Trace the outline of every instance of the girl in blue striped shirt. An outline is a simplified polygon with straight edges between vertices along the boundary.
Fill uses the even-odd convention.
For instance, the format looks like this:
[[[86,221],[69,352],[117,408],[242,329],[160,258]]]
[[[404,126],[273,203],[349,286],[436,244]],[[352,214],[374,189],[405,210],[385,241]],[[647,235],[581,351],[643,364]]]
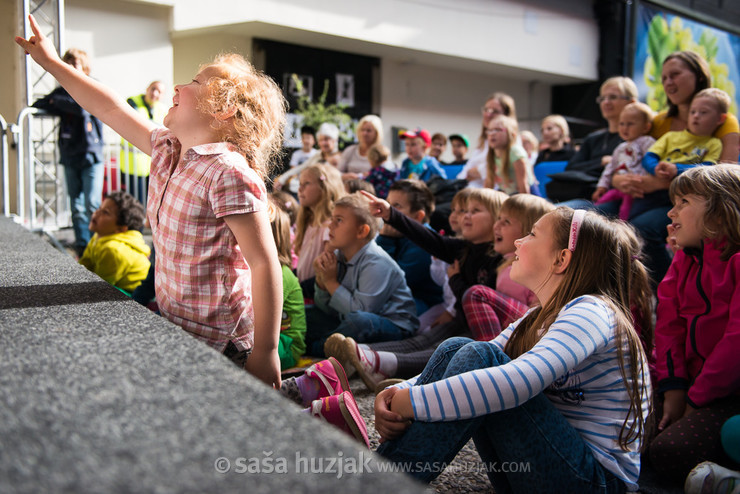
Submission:
[[[380,392],[375,403],[376,428],[384,441],[378,451],[421,480],[432,481],[472,436],[496,492],[620,492],[637,489],[644,421],[649,409],[650,384],[645,356],[630,315],[630,302],[639,303],[630,289],[637,279],[647,282],[647,272],[638,257],[634,232],[624,224],[584,211],[561,208],[540,218],[528,236],[518,240],[510,278],[535,292],[540,304],[490,342],[477,342],[464,338],[451,338],[439,346],[420,376]]]

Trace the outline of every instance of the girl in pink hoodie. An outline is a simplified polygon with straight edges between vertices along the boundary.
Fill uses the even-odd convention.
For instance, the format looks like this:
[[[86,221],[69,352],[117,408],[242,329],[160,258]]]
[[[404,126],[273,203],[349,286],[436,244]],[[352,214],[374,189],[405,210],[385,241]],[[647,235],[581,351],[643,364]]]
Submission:
[[[670,193],[674,206],[667,215],[672,219],[673,236],[679,248],[665,277],[658,287],[657,321],[655,335],[657,358],[657,391],[663,401],[657,405],[658,436],[650,443],[649,454],[654,467],[669,479],[683,480],[691,469],[702,461],[709,460],[734,470],[740,469],[723,451],[720,440],[720,430],[724,422],[740,412],[740,258],[740,167],[736,165],[713,165],[694,168],[678,176],[671,184]]]

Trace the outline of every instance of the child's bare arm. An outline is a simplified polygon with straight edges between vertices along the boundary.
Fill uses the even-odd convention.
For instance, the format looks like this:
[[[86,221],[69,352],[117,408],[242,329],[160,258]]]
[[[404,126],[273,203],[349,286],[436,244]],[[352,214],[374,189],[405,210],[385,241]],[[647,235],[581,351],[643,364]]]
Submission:
[[[514,167],[517,190],[520,193],[528,193],[530,192],[526,174],[526,165],[523,158],[515,161],[513,165]]]
[[[29,21],[34,35],[28,40],[16,36],[15,41],[38,63],[56,79],[84,109],[94,115],[146,154],[151,155],[151,143],[150,136],[155,127],[153,123],[140,115],[121,98],[107,87],[62,61],[57,54],[51,41],[42,34],[33,16],[29,14]]]
[[[254,344],[252,352],[247,360],[246,369],[252,374],[270,386],[280,387],[280,362],[278,352],[279,331],[283,300],[281,270],[268,216],[265,211],[252,213],[229,215],[224,217],[225,222],[235,236],[244,257],[250,267],[252,275],[252,294],[254,313]]]

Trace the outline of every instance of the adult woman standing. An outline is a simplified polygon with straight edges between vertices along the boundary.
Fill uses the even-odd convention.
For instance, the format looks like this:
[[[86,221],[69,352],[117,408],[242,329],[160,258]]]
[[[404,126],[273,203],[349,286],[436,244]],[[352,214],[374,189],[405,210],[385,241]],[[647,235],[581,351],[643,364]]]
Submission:
[[[487,137],[488,127],[492,120],[497,116],[502,115],[510,117],[516,120],[516,112],[514,99],[507,94],[500,92],[495,92],[488,97],[481,108],[482,120],[481,132],[479,136],[477,145],[471,152],[467,162],[456,178],[467,180],[470,187],[480,188],[484,186],[484,182],[487,174],[487,164],[488,146]]]
[[[667,191],[671,180],[661,179],[651,175],[643,176],[626,174],[613,176],[612,186],[625,193],[630,194],[648,207],[641,213],[633,216],[629,221],[637,228],[645,243],[644,249],[654,282],[658,283],[662,279],[671,263],[671,258],[665,248],[666,227],[671,221],[666,214],[672,207]],[[690,51],[673,52],[664,61],[662,69],[662,82],[669,104],[668,110],[657,115],[653,122],[652,136],[658,138],[667,132],[686,129],[690,104],[695,94],[702,90],[711,86],[711,76],[707,62],[699,55]],[[720,161],[737,162],[740,136],[737,118],[729,113],[726,120],[713,134],[722,141],[723,147]]]
[[[358,122],[357,129],[358,143],[349,146],[344,150],[340,159],[338,169],[343,175],[343,179],[360,178],[372,168],[367,158],[367,153],[372,146],[382,143],[383,135],[382,121],[377,115],[366,115]]]

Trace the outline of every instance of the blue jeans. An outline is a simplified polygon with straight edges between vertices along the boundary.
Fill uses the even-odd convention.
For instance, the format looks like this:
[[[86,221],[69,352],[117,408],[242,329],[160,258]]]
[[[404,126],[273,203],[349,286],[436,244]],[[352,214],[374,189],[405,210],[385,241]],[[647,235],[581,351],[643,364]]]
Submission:
[[[399,327],[387,318],[373,313],[357,311],[346,314],[342,320],[335,316],[325,313],[316,307],[306,308],[306,320],[307,324],[306,339],[307,354],[316,357],[325,357],[323,348],[326,340],[332,333],[339,333],[352,338],[359,343],[370,343],[400,340],[411,336],[412,331]]]
[[[400,438],[381,444],[376,452],[410,470],[411,475],[427,483],[441,474],[439,465],[449,464],[472,436],[496,494],[512,492],[589,492],[610,493],[625,492],[626,486],[596,460],[582,437],[568,422],[542,392],[516,408],[505,410],[474,418],[447,422],[414,422]],[[476,342],[467,338],[455,337],[447,340],[438,347],[418,379],[418,385],[437,381],[473,370],[501,365],[511,360],[505,353],[487,342]]]
[[[92,235],[89,229],[89,223],[93,213],[101,206],[104,174],[104,168],[102,163],[93,163],[88,160],[78,166],[74,164],[64,164],[65,175],[68,193],[70,198],[73,228],[75,235],[75,249],[84,249],[89,241]]]

